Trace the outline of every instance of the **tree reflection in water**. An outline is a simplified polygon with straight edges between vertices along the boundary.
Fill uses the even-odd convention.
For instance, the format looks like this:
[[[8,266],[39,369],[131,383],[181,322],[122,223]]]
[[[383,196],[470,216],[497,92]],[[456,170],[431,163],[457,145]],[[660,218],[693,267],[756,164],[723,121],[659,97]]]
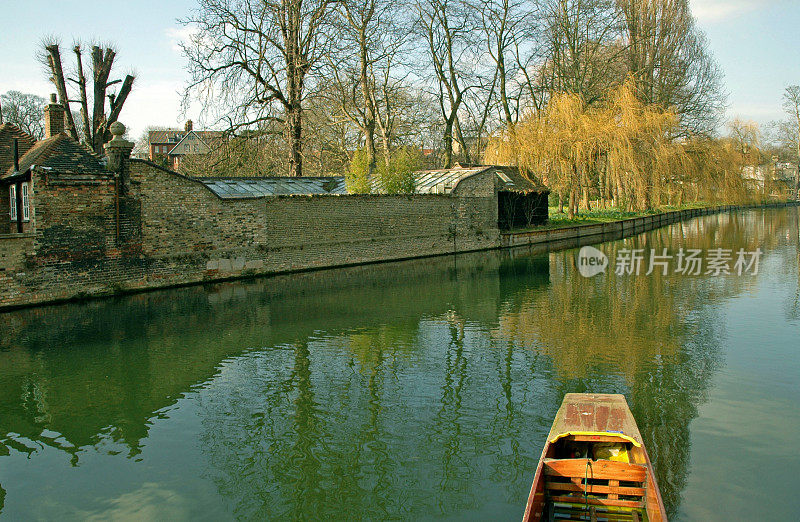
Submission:
[[[675,514],[690,465],[689,426],[722,359],[722,322],[715,309],[724,300],[750,291],[756,278],[652,276],[581,278],[575,268],[575,251],[535,254],[524,249],[323,272],[133,296],[117,300],[0,314],[0,461],[11,452],[30,452],[40,444],[66,452],[77,466],[81,450],[105,451],[107,438],[126,449],[129,457],[138,458],[160,412],[188,394],[198,406],[197,429],[186,434],[186,444],[201,445],[206,479],[214,482],[222,503],[240,518],[416,518],[424,516],[516,517],[521,513],[543,442],[564,393],[585,391],[626,393],[655,466],[668,511]],[[775,256],[797,256],[797,211],[710,216],[600,247],[612,258],[620,248],[761,248]],[[787,316],[797,313],[796,301],[787,305]]]

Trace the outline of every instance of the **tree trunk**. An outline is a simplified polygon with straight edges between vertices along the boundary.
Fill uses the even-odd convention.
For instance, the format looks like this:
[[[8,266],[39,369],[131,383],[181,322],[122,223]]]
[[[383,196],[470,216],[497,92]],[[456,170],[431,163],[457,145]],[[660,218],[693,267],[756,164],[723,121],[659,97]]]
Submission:
[[[499,48],[498,53],[497,66],[498,70],[500,93],[500,101],[507,126],[512,124],[512,118],[507,94],[506,83],[506,76],[504,54],[503,50]]]
[[[367,59],[367,37],[362,29],[360,36],[360,78],[364,108],[364,121],[365,145],[368,156],[368,177],[372,177],[376,168],[375,127],[375,111],[373,106],[368,73],[369,65]]]
[[[471,157],[466,143],[462,133],[460,123],[460,121],[456,116],[455,123],[456,139],[460,147],[461,151],[461,155],[466,163],[471,163]]]
[[[443,140],[444,142],[444,151],[445,155],[444,168],[452,168],[453,164],[453,131],[454,113],[451,113],[451,116],[446,120]]]
[[[576,199],[576,193],[574,189],[571,189],[569,195],[568,212],[568,216],[569,220],[574,219],[576,213],[575,210],[577,197]]]
[[[800,199],[800,163],[797,170],[795,174],[795,193],[794,195],[796,200]]]
[[[74,140],[78,141],[79,139],[69,103],[69,99],[66,87],[65,79],[58,45],[54,44],[45,47],[48,53],[47,60],[52,75],[50,79],[56,88],[61,105],[65,108],[66,124],[66,129],[68,133]]]
[[[105,133],[107,130],[107,125],[105,113],[105,106],[106,92],[108,80],[115,53],[110,49],[106,49],[104,54],[102,49],[98,46],[93,46],[91,54],[93,63],[94,85],[93,100],[92,141],[90,144],[95,153],[102,153],[105,141]]]
[[[291,9],[287,15],[287,26],[285,38],[286,46],[286,65],[287,99],[285,103],[286,117],[287,144],[289,149],[289,177],[302,177],[302,106],[301,102],[303,89],[303,70],[298,65],[302,59],[299,44],[300,30],[294,13]]]
[[[78,79],[77,80],[79,88],[80,97],[81,115],[83,126],[84,139],[86,143],[92,143],[92,127],[90,126],[88,112],[88,105],[86,87],[86,79],[83,70],[81,49],[80,45],[77,45],[73,48],[76,55]]]
[[[287,109],[286,121],[287,129],[287,141],[289,148],[289,176],[298,177],[302,177],[302,109],[299,103],[295,103]]]

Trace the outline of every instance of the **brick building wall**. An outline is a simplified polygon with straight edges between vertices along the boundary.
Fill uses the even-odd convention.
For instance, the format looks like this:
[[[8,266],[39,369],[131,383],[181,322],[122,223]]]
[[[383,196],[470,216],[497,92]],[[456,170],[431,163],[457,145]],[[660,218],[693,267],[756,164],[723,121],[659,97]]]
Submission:
[[[227,200],[220,199],[200,183],[144,161],[132,160],[118,190],[114,176],[71,176],[34,172],[36,236],[5,243],[0,237],[0,307],[44,302],[90,295],[109,295],[122,291],[169,286],[245,276],[416,257],[499,247],[496,198],[470,195],[485,192],[485,185],[464,196],[432,195],[342,195],[288,196]]]
[[[198,182],[142,162],[133,161],[131,178],[134,189],[141,199],[142,217],[142,256],[154,264],[150,277],[177,283],[396,259],[496,247],[500,244],[496,221],[496,202],[494,198],[456,197],[441,195],[343,195],[279,196],[255,199],[221,200]]]
[[[11,208],[11,200],[10,196],[11,186],[0,186],[0,234],[11,233],[17,233],[18,227],[18,223],[16,219],[12,221],[10,212]],[[25,221],[23,217],[22,230],[25,233],[34,230],[34,222],[35,216],[32,208],[33,204],[33,185],[28,182],[24,182],[18,186],[20,191],[22,186],[27,184],[29,197],[29,220]]]
[[[10,218],[10,190],[8,186],[0,186],[0,234],[10,233],[14,232]]]

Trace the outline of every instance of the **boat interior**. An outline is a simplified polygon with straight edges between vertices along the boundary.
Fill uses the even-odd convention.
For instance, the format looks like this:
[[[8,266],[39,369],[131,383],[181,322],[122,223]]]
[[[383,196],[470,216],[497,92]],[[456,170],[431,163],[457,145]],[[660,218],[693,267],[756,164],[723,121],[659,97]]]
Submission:
[[[565,434],[549,444],[544,458],[542,471],[544,481],[545,509],[543,520],[558,521],[568,520],[597,521],[649,521],[647,512],[648,492],[647,456],[640,445],[628,437],[609,434]]]

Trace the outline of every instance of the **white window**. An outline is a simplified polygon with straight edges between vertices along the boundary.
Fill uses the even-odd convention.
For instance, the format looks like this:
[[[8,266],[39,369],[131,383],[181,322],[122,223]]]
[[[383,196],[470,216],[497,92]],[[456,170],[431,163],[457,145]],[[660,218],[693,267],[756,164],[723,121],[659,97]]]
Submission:
[[[24,183],[22,186],[22,203],[23,217],[23,221],[29,221],[30,219],[29,201],[28,184]]]
[[[10,217],[11,221],[17,221],[17,214],[16,191],[16,185],[9,185],[10,205]]]
[[[30,219],[30,212],[29,199],[28,184],[24,183],[22,186],[22,217],[24,222],[28,222]],[[16,185],[9,185],[10,221],[17,221],[17,203],[16,199],[17,195]]]

